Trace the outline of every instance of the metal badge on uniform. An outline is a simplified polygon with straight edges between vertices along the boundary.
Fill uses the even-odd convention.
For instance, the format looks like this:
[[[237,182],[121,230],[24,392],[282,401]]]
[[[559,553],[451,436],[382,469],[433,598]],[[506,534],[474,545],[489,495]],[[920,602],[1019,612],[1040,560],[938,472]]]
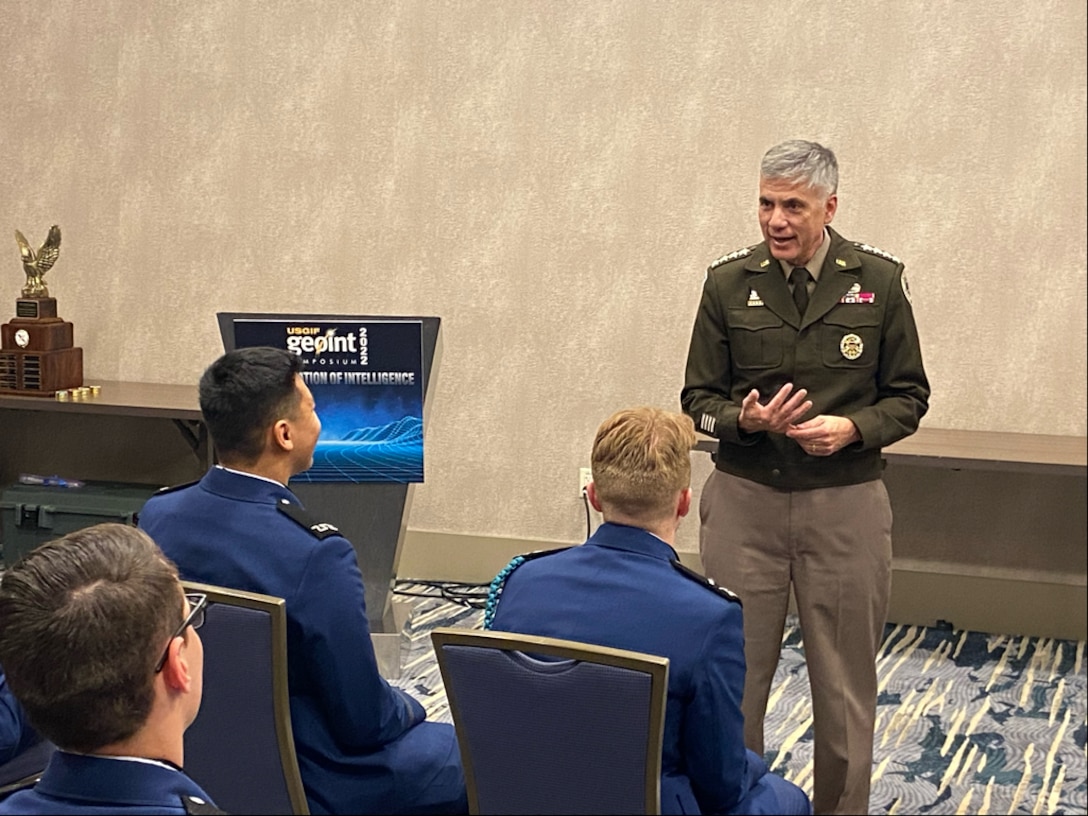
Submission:
[[[750,289],[750,291],[746,305],[749,307],[754,307],[763,306],[764,303],[761,297],[755,289]]]
[[[850,304],[862,303],[871,304],[875,302],[875,294],[861,292],[861,284],[855,281],[851,286],[847,293],[840,299],[839,303]]]
[[[840,351],[844,358],[852,361],[857,359],[863,354],[864,346],[861,336],[851,333],[844,336],[840,342]]]

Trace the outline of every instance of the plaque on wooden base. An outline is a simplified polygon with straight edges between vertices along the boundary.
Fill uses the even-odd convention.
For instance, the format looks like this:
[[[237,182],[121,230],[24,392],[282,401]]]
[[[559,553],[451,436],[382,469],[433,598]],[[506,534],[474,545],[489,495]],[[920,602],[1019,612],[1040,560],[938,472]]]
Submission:
[[[78,387],[83,384],[83,360],[82,349],[74,346],[73,324],[56,317],[56,298],[20,298],[17,303],[17,315],[33,313],[41,317],[17,317],[0,326],[0,393],[9,393],[44,396],[53,396],[56,391]]]

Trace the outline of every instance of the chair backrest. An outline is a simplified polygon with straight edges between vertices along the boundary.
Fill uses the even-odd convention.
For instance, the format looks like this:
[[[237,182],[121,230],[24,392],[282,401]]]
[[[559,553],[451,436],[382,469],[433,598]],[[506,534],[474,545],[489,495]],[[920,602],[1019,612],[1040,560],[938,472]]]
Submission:
[[[185,733],[185,769],[190,776],[207,791],[219,808],[232,813],[308,814],[308,806],[300,776],[291,725],[288,689],[285,602],[281,598],[185,581],[185,591],[206,594],[209,600],[204,624],[199,633],[205,648],[203,698],[198,717]]]
[[[49,740],[41,739],[28,747],[6,763],[0,765],[0,802],[12,793],[32,786],[37,783],[56,750],[55,746]]]
[[[490,631],[441,628],[431,634],[460,747],[471,814],[582,814],[659,813],[661,756],[668,680],[668,658],[564,640]]]

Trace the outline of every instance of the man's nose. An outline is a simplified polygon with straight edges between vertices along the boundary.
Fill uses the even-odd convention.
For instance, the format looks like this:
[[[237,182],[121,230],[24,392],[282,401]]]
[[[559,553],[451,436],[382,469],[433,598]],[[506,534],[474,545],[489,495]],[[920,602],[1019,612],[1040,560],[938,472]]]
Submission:
[[[772,226],[781,227],[789,226],[784,209],[776,206],[772,210],[769,222]]]

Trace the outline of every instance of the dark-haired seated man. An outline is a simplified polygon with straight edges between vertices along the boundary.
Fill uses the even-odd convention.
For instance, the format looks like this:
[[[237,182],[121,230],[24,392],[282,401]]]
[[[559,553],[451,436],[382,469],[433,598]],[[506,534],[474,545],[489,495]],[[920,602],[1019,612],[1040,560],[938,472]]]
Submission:
[[[203,620],[203,597],[185,596],[175,568],[145,533],[124,524],[103,524],[81,530],[37,548],[5,572],[0,583],[0,658],[11,684],[35,728],[59,747],[35,788],[16,792],[0,803],[1,814],[159,814],[220,813],[203,790],[183,772],[183,733],[196,717],[202,694],[203,648],[195,629]]]
[[[605,522],[583,546],[516,558],[494,581],[489,606],[493,614],[484,625],[499,630],[560,638],[659,655],[669,658],[668,696],[662,758],[661,813],[810,814],[808,797],[796,786],[768,772],[761,757],[745,749],[740,705],[745,675],[742,610],[737,597],[681,566],[673,546],[678,525],[691,506],[690,453],[696,441],[691,418],[652,407],[618,411],[597,430],[591,458],[593,478],[587,495]]]
[[[467,813],[463,773],[452,725],[426,722],[422,704],[388,684],[379,674],[366,612],[363,581],[352,545],[332,525],[310,518],[286,483],[311,466],[321,426],[312,395],[300,375],[301,359],[287,351],[263,347],[239,349],[223,355],[204,371],[199,388],[200,408],[220,461],[196,484],[164,491],[147,502],[140,516],[140,526],[151,534],[187,579],[285,598],[286,603],[290,705],[298,761],[311,813]]]

